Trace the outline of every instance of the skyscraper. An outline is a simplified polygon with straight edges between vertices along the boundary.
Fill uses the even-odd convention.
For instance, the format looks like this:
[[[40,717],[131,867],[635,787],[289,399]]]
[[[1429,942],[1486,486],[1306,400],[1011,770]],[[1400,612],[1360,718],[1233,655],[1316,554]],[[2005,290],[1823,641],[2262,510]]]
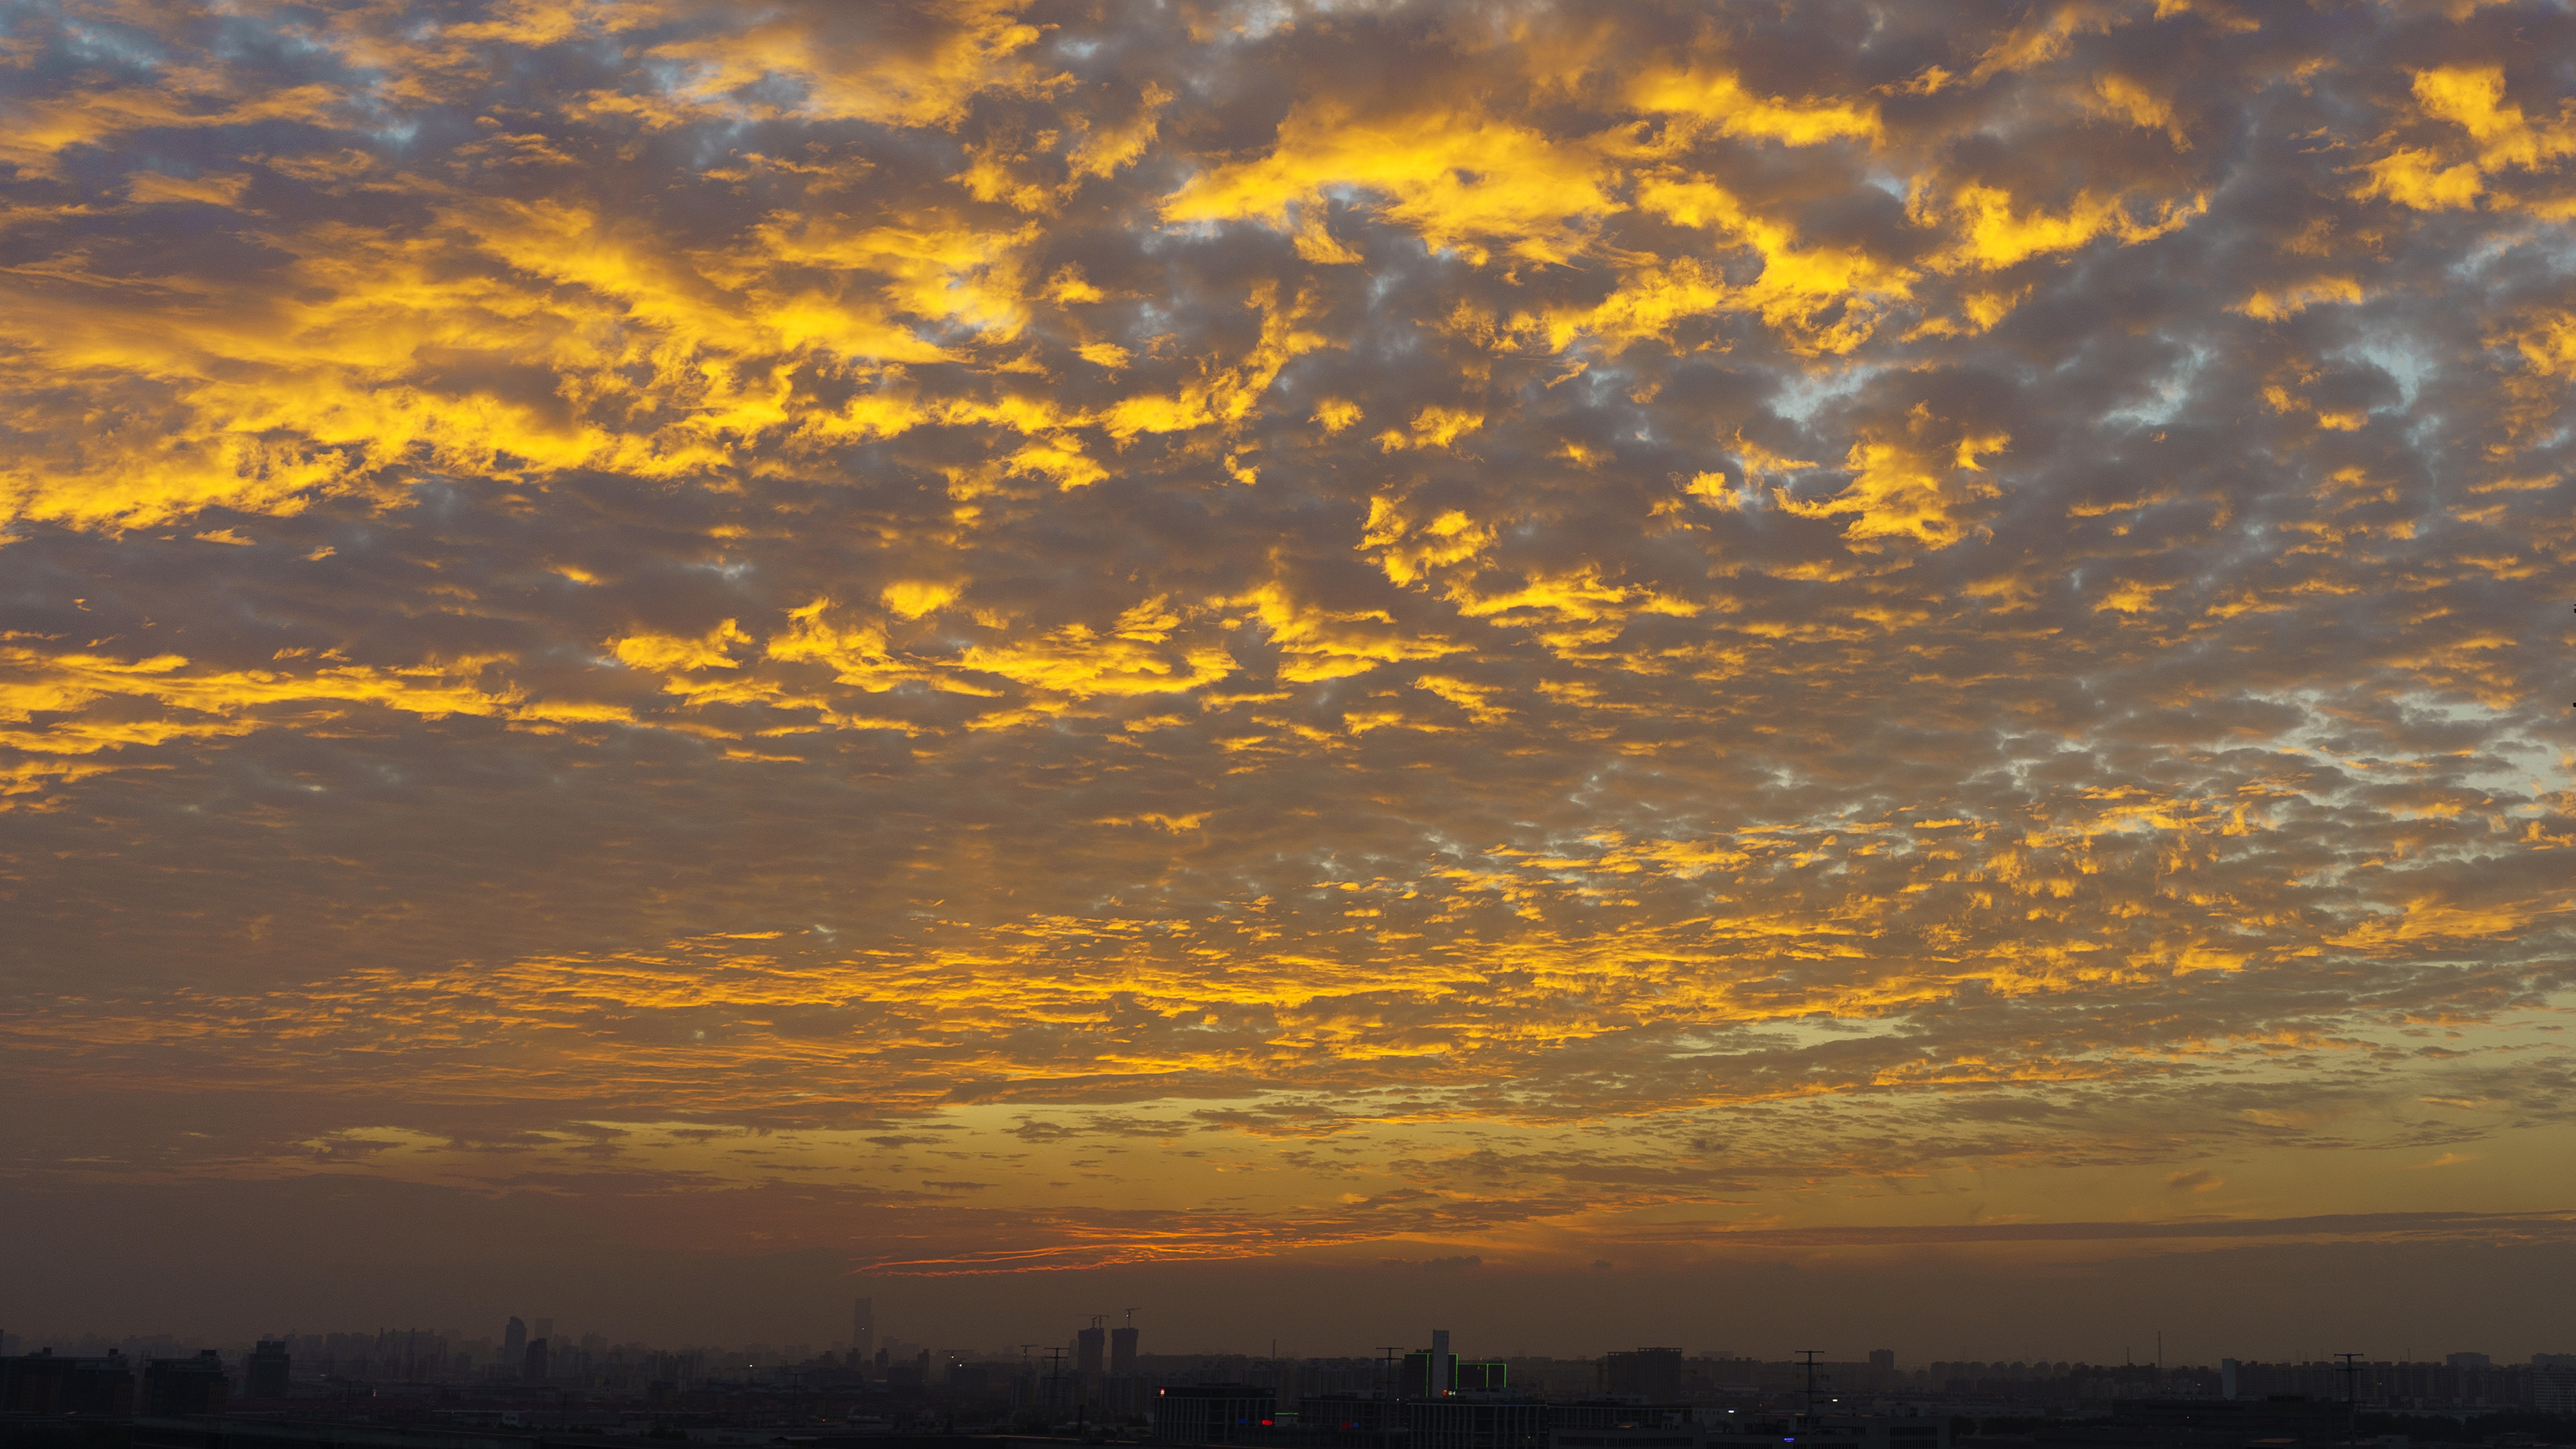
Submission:
[[[542,1336],[528,1342],[524,1353],[522,1377],[525,1382],[536,1384],[545,1382],[549,1375],[548,1340]]]
[[[1097,1375],[1104,1370],[1104,1353],[1106,1333],[1101,1316],[1095,1316],[1091,1325],[1080,1330],[1077,1337],[1077,1370],[1086,1375]]]
[[[518,1316],[512,1316],[508,1320],[505,1332],[501,1362],[506,1371],[516,1371],[523,1361],[528,1341],[527,1325]]]
[[[872,1357],[875,1351],[875,1332],[872,1297],[859,1297],[854,1303],[850,1349],[852,1362],[862,1362]]]
[[[1131,1324],[1111,1330],[1109,1371],[1114,1375],[1124,1376],[1134,1374],[1137,1370],[1139,1331]]]

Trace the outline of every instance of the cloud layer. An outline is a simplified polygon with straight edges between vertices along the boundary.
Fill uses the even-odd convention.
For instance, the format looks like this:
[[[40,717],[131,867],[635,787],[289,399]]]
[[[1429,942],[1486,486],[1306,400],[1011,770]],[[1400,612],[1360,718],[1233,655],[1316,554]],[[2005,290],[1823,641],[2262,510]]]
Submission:
[[[2559,1238],[2569,1140],[2571,390],[2576,366],[2576,20],[2554,5],[2117,3],[1751,7],[514,4],[24,6],[7,23],[0,264],[0,838],[11,1075],[65,1115],[14,1129],[23,1181],[74,1186],[331,1174],[596,1195],[637,1242],[822,1247],[898,1272],[1299,1254],[1560,1266],[1804,1250],[1845,1231],[2096,1244],[2257,1236]]]

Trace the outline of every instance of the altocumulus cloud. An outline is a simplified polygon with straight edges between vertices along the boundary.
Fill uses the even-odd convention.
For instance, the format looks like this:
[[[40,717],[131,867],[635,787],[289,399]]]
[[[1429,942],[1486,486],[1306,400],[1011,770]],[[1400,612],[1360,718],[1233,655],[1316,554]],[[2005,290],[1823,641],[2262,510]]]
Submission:
[[[827,1247],[894,1271],[1002,1270],[1308,1252],[1456,1270],[1898,1242],[2263,1237],[2563,1236],[2513,1167],[2568,1148],[2570,412],[2576,376],[2576,122],[2563,66],[2576,23],[2550,4],[1203,7],[518,2],[19,6],[2,42],[0,792],[12,1076],[65,1115],[17,1128],[27,1180],[62,1185],[313,1173],[596,1195],[637,1235]],[[2369,1214],[2376,1182],[2424,1163],[2410,1214]],[[2061,1230],[1958,1228],[1976,1210]]]

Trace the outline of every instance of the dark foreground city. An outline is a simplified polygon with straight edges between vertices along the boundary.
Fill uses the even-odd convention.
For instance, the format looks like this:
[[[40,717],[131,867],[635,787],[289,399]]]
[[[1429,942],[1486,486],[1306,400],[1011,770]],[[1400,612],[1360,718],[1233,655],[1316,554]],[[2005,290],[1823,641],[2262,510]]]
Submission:
[[[2576,1445],[2576,1352],[2501,1364],[2476,1351],[2411,1362],[2344,1352],[2307,1362],[2125,1363],[1898,1361],[1894,1351],[1760,1355],[1646,1346],[1585,1358],[1468,1356],[1442,1328],[1417,1348],[1383,1346],[1373,1358],[1141,1353],[1141,1331],[1096,1317],[1064,1343],[936,1349],[874,1332],[871,1302],[859,1301],[850,1338],[828,1345],[657,1348],[510,1318],[498,1338],[412,1330],[294,1335],[205,1349],[160,1337],[28,1345],[11,1334],[0,1391],[0,1449],[493,1449],[596,1444],[600,1440],[909,1449],[928,1444],[1143,1443],[1321,1449],[1684,1449],[1800,1442],[1868,1449],[1963,1449],[1968,1446]]]

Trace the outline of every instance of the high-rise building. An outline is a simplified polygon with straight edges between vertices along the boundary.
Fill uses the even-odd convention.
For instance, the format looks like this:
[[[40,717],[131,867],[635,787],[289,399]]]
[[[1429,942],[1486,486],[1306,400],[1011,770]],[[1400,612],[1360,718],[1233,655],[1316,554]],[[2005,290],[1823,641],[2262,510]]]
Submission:
[[[504,1337],[501,1361],[505,1371],[517,1368],[524,1359],[528,1340],[527,1326],[520,1318],[513,1316],[508,1319]]]
[[[1104,1371],[1106,1332],[1100,1317],[1095,1316],[1093,1323],[1078,1332],[1076,1346],[1076,1368],[1085,1375],[1097,1375]]]
[[[289,1393],[291,1359],[286,1341],[281,1340],[260,1340],[245,1363],[245,1397],[256,1400],[286,1398]]]
[[[1492,1394],[1509,1392],[1509,1368],[1507,1363],[1500,1361],[1471,1361],[1459,1360],[1455,1369],[1455,1388],[1457,1392]]]
[[[548,1340],[542,1336],[530,1340],[527,1345],[522,1363],[522,1376],[524,1381],[533,1384],[545,1382],[548,1377],[549,1365]]]
[[[1276,1394],[1273,1388],[1231,1384],[1169,1386],[1154,1390],[1151,1405],[1155,1440],[1169,1444],[1211,1444],[1242,1443],[1257,1436],[1274,1418]]]
[[[223,1412],[229,1397],[229,1380],[219,1353],[210,1349],[190,1358],[147,1359],[142,1378],[142,1413],[155,1417],[180,1417]]]
[[[1110,1336],[1110,1371],[1113,1375],[1124,1376],[1137,1372],[1139,1332],[1132,1324],[1113,1329]]]
[[[113,1352],[102,1358],[56,1357],[50,1348],[35,1353],[0,1360],[0,1412],[47,1415],[77,1414],[99,1418],[120,1418],[133,1414],[136,1382],[127,1360]]]
[[[853,1363],[871,1358],[875,1351],[875,1329],[872,1297],[859,1297],[854,1302],[850,1351]]]
[[[2576,1413],[2576,1355],[2543,1353],[2532,1355],[2530,1405],[2539,1412],[2563,1414]]]
[[[2491,1359],[2488,1354],[2476,1352],[2459,1352],[2446,1355],[2446,1365],[2453,1369],[2476,1368],[2483,1369],[2491,1366]]]
[[[1610,1352],[1601,1359],[1602,1389],[1613,1396],[1640,1397],[1653,1402],[1671,1402],[1680,1396],[1683,1355],[1678,1347],[1642,1347],[1634,1350]]]
[[[1894,1371],[1896,1364],[1896,1355],[1893,1349],[1878,1349],[1869,1351],[1868,1358],[1869,1365],[1873,1370]]]
[[[1458,1388],[1456,1360],[1450,1349],[1450,1332],[1445,1329],[1434,1330],[1430,1349],[1410,1352],[1403,1359],[1399,1396],[1408,1399],[1435,1399],[1447,1397]]]

